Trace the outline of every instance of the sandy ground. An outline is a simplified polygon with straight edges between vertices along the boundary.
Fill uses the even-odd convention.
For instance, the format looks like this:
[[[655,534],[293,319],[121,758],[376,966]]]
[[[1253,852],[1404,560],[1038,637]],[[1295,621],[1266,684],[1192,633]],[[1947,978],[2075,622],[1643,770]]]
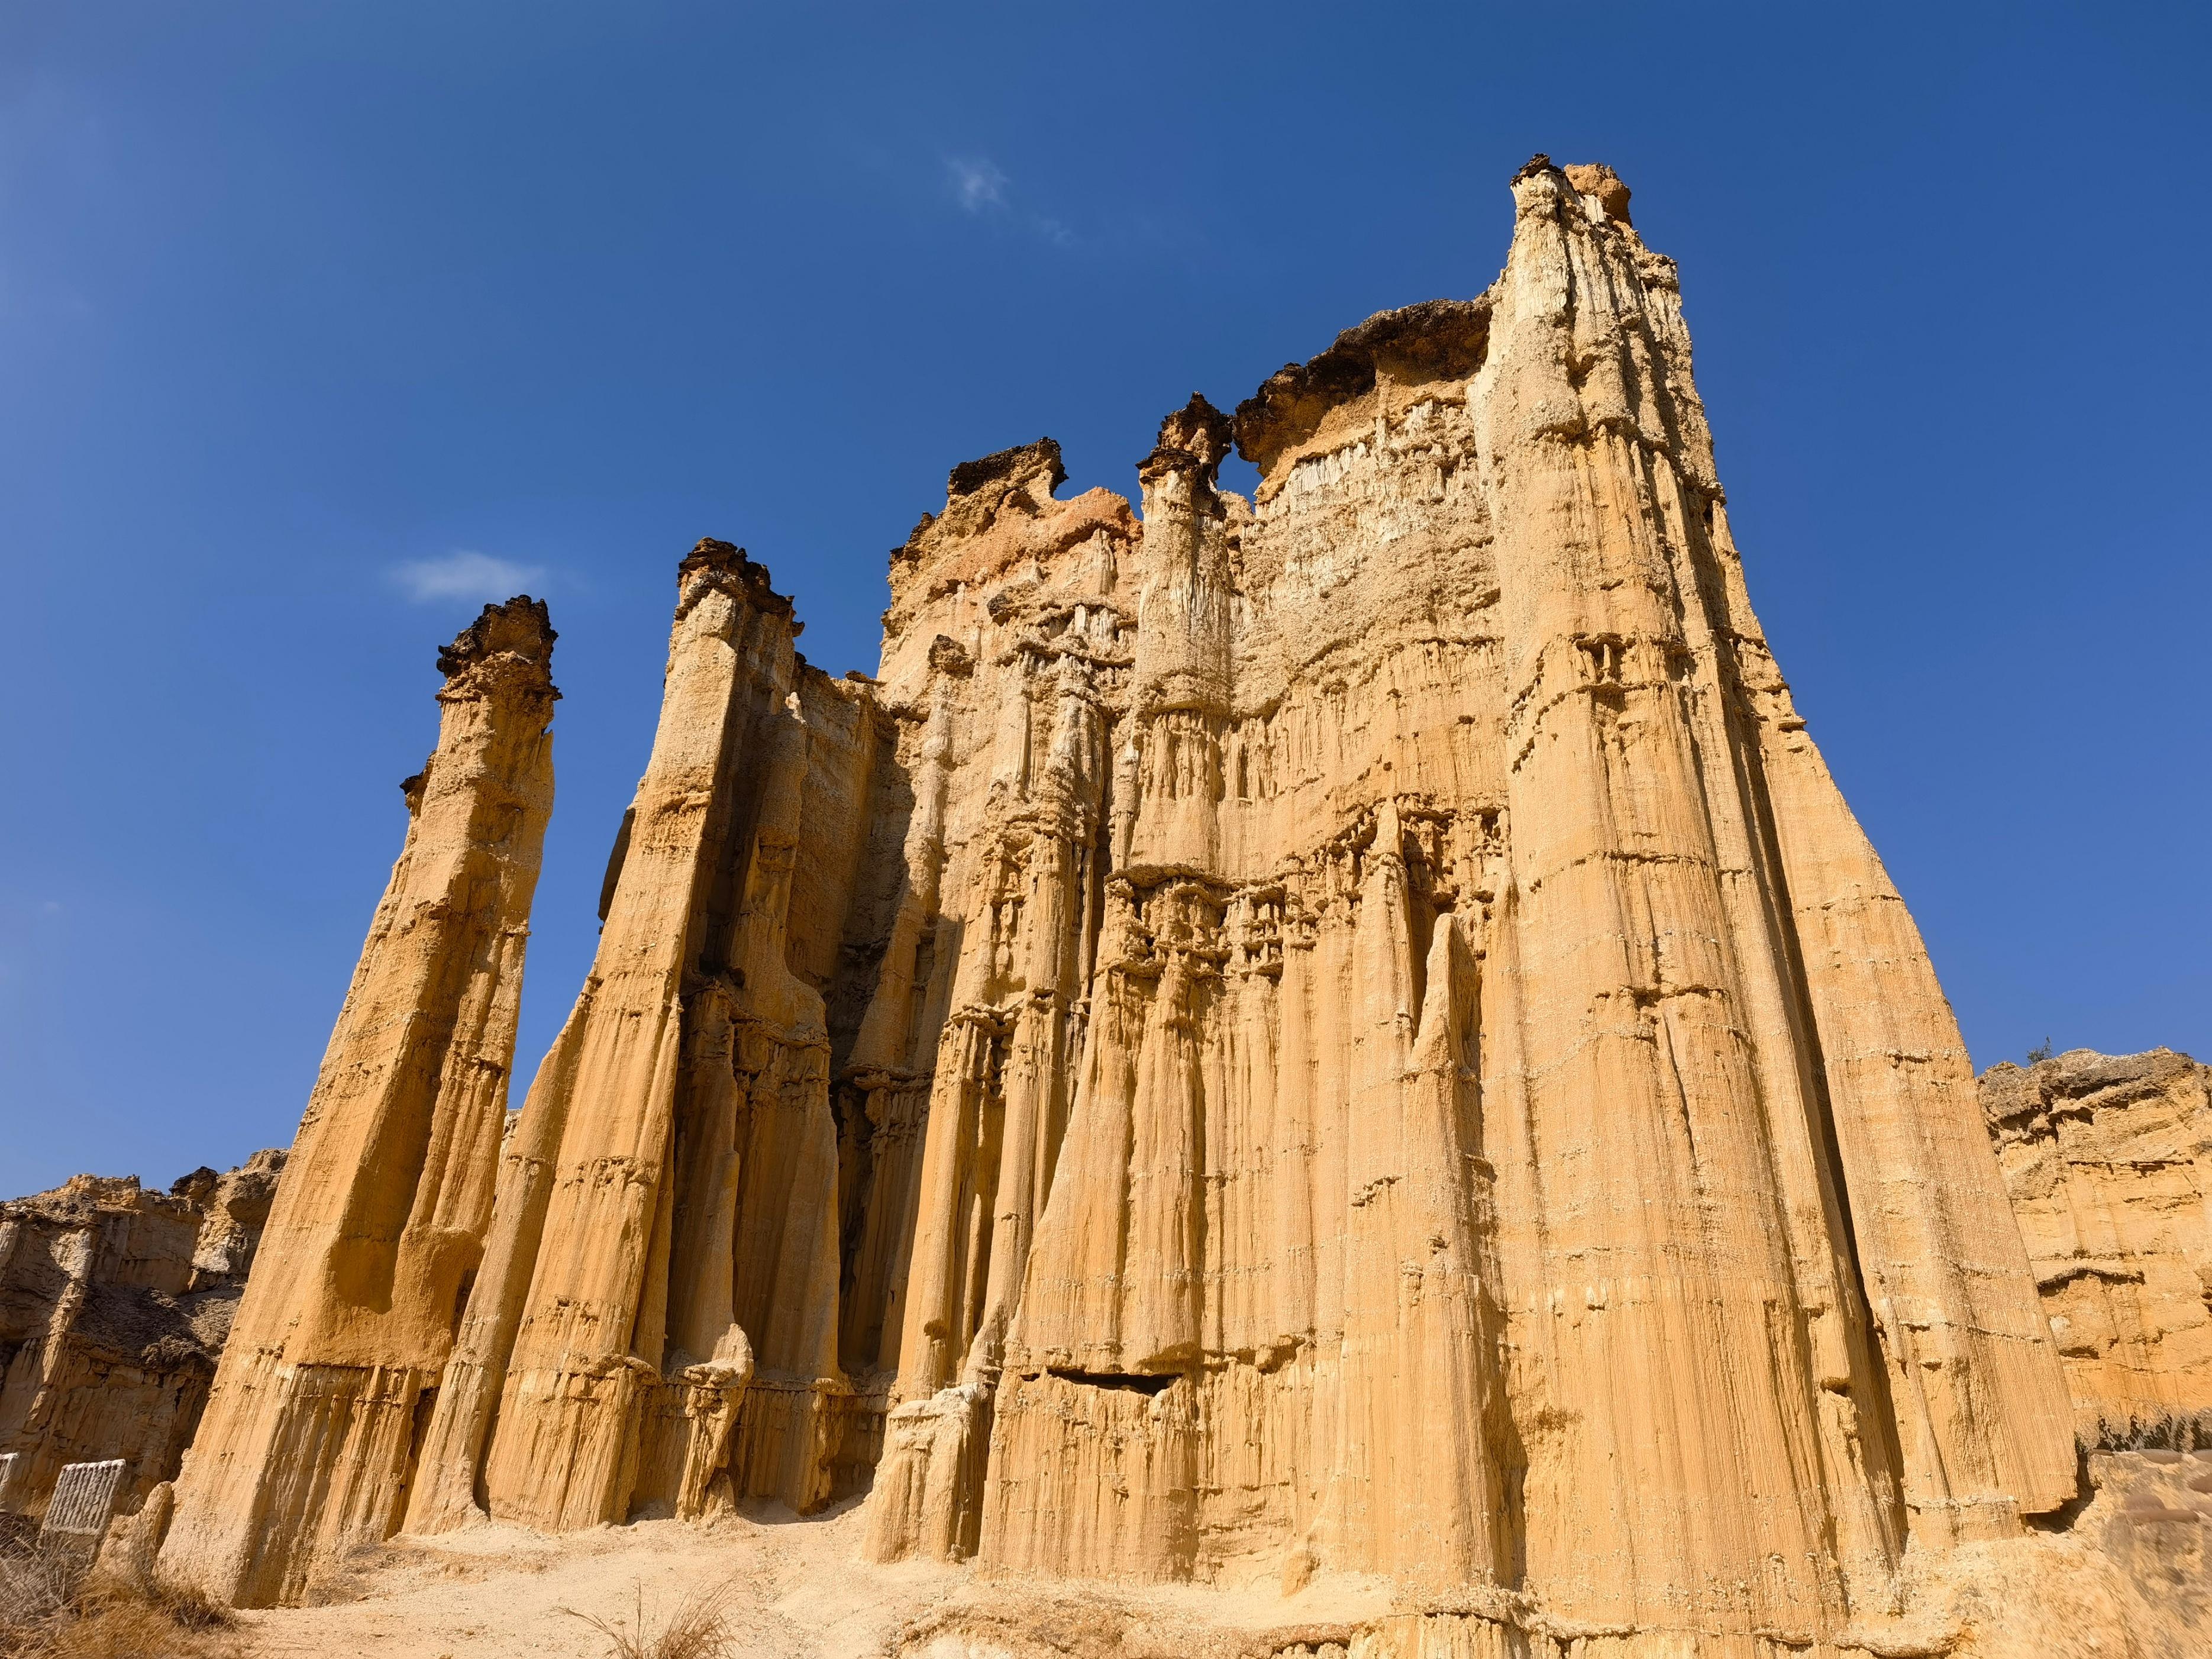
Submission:
[[[704,1524],[655,1520],[555,1538],[494,1523],[433,1539],[403,1539],[362,1554],[317,1592],[319,1605],[241,1614],[256,1659],[599,1659],[614,1649],[580,1613],[624,1630],[658,1633],[690,1597],[714,1595],[727,1614],[732,1659],[875,1659],[895,1652],[926,1659],[976,1654],[1115,1655],[1115,1659],[1206,1659],[1305,1635],[1345,1637],[1356,1623],[1389,1612],[1389,1589],[1377,1580],[1326,1578],[1286,1601],[1275,1574],[1243,1591],[1185,1586],[1114,1586],[980,1577],[972,1566],[915,1561],[882,1567],[861,1559],[865,1521],[856,1498],[804,1520],[774,1504]]]
[[[729,1651],[747,1659],[835,1659],[883,1653],[895,1629],[963,1583],[970,1570],[917,1562],[879,1568],[860,1560],[861,1520],[854,1499],[824,1515],[800,1521],[775,1508],[705,1524],[651,1521],[553,1539],[510,1527],[488,1524],[431,1540],[402,1540],[361,1560],[326,1591],[328,1605],[246,1614],[258,1653],[286,1659],[335,1659],[359,1654],[378,1659],[507,1659],[507,1656],[601,1656],[611,1644],[575,1614],[590,1614],[624,1630],[635,1627],[641,1608],[647,1630],[657,1632],[690,1595],[719,1595],[737,1641]]]
[[[1286,1599],[1273,1571],[1242,1589],[1087,1584],[979,1575],[973,1567],[914,1561],[881,1567],[861,1559],[865,1520],[856,1498],[805,1520],[775,1505],[704,1524],[658,1520],[554,1538],[492,1523],[432,1540],[403,1540],[363,1554],[323,1593],[325,1604],[243,1615],[256,1659],[599,1659],[616,1650],[577,1613],[656,1634],[690,1597],[720,1597],[738,1659],[1245,1659],[1298,1644],[1338,1643],[1393,1611],[1387,1583],[1325,1577]],[[2093,1492],[2065,1525],[2014,1540],[1908,1559],[1899,1577],[1906,1606],[1853,1635],[1875,1653],[1948,1653],[1954,1659],[2200,1659],[2212,1653],[2212,1453],[2148,1452],[2092,1459]]]

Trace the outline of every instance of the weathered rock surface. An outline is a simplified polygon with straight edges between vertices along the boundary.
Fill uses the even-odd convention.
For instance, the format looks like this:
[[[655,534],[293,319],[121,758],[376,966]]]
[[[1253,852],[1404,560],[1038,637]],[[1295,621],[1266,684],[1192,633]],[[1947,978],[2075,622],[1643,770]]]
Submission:
[[[199,1419],[286,1158],[283,1151],[264,1151],[227,1175],[204,1168],[181,1178],[165,1194],[145,1191],[136,1179],[80,1176],[52,1191],[0,1204],[0,1455],[14,1454],[0,1509],[40,1516],[59,1471],[69,1463],[121,1458],[125,1465],[118,1494],[118,1512],[134,1511],[155,1484],[173,1478]]]
[[[404,782],[410,827],[323,1061],[199,1430],[178,1484],[163,1566],[248,1604],[297,1594],[319,1556],[387,1536],[401,1515],[427,1389],[437,1383],[481,1261],[505,1116],[529,914],[552,796],[550,629],[544,604],[522,597],[485,610],[441,655],[440,739],[423,771]]]
[[[2119,1057],[2078,1049],[2025,1067],[2000,1063],[1981,1077],[1982,1103],[2050,1323],[2065,1366],[2082,1443],[2099,1449],[2212,1445],[2212,1069],[2166,1048]]]
[[[1749,605],[1692,372],[1673,264],[1643,246],[1615,175],[1536,160],[1513,181],[1517,224],[1505,271],[1486,293],[1377,315],[1226,416],[1194,396],[1137,469],[1143,514],[1103,489],[1070,497],[1049,439],[966,463],[893,559],[879,677],[833,680],[803,662],[791,605],[738,548],[703,540],[681,564],[659,731],[606,872],[598,958],[502,1151],[496,1127],[504,1054],[466,1088],[441,1060],[459,978],[430,966],[520,928],[522,844],[416,827],[422,847],[475,848],[501,894],[418,937],[380,919],[273,1225],[293,1244],[256,1279],[179,1497],[167,1563],[250,1600],[293,1596],[319,1553],[400,1526],[427,1536],[485,1516],[558,1531],[778,1498],[803,1513],[867,1483],[872,1554],[978,1559],[983,1571],[1298,1594],[1379,1583],[1396,1611],[1363,1653],[1915,1652],[1909,1568],[1954,1550],[2005,1549],[2076,1498],[2073,1411],[1956,1026],[1911,921],[1797,716]],[[526,795],[522,705],[481,704],[486,798]],[[1217,483],[1232,442],[1263,474],[1249,502]],[[404,860],[387,906],[442,902]],[[400,1066],[392,1045],[420,1026],[428,1059]]]

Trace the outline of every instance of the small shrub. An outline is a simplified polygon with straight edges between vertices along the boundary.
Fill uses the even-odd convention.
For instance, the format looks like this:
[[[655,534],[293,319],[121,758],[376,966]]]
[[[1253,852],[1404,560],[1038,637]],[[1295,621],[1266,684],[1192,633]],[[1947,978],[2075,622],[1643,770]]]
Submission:
[[[2047,1036],[2040,1046],[2031,1048],[2027,1053],[2027,1063],[2032,1066],[2051,1058],[2053,1052],[2052,1040]]]
[[[642,1601],[642,1583],[635,1584],[634,1610],[629,1619],[610,1621],[567,1607],[555,1609],[590,1626],[606,1640],[608,1659],[720,1659],[731,1652],[734,1638],[725,1612],[726,1590],[703,1588],[685,1597],[657,1635],[649,1633]]]

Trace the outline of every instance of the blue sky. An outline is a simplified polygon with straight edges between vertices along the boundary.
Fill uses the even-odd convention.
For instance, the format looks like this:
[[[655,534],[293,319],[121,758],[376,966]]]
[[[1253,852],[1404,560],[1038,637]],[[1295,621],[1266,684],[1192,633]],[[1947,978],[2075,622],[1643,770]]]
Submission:
[[[961,460],[1048,432],[1065,444],[1072,485],[1129,489],[1159,416],[1198,388],[1224,407],[1376,308],[1482,289],[1504,256],[1510,172],[1533,151],[1618,167],[1646,239],[1676,258],[1751,590],[1814,733],[1920,921],[1978,1066],[2039,1043],[2212,1052],[2212,904],[2202,677],[2212,501],[2209,16],[2203,6],[897,6],[13,3],[0,21],[0,1194],[89,1169],[159,1181],[289,1139],[405,821],[398,788],[434,736],[435,651],[489,596],[544,594],[558,626],[557,803],[538,896],[517,1069],[526,1080],[582,979],[606,847],[650,744],[677,559],[702,533],[745,544],[800,605],[806,653],[834,672],[874,665],[886,558]]]

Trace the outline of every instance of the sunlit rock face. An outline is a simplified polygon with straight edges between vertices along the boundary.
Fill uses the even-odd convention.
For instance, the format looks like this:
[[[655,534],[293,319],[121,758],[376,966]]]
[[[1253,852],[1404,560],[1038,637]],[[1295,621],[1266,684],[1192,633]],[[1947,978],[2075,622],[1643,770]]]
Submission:
[[[2010,1537],[2075,1496],[2073,1411],[1956,1025],[1911,920],[1796,715],[1746,598],[1668,261],[1643,246],[1617,176],[1534,161],[1512,181],[1517,224],[1504,272],[1485,293],[1379,314],[1225,416],[1197,396],[1164,421],[1131,502],[1101,489],[1065,498],[1059,447],[1046,439],[955,468],[944,503],[893,554],[879,676],[830,679],[798,654],[792,605],[740,549],[705,540],[682,562],[659,731],[606,873],[598,959],[502,1152],[482,1129],[435,1159],[468,1199],[410,1196],[391,1214],[450,1216],[445,1253],[375,1286],[423,1331],[317,1360],[344,1434],[202,1433],[178,1507],[224,1483],[229,1593],[281,1598],[338,1524],[438,1532],[483,1516],[560,1530],[775,1498],[804,1512],[867,1485],[872,1554],[979,1559],[990,1571],[1297,1591],[1331,1578],[1387,1580],[1409,1611],[1362,1652],[1518,1652],[1595,1633],[1627,1652],[1842,1650],[1898,1613],[1905,1553]],[[352,1209],[374,1111],[317,1096],[331,1173],[287,1190],[333,1261],[366,1252]],[[269,1316],[349,1329],[344,1280],[270,1275]],[[280,1322],[224,1361],[243,1391],[309,1359]],[[1218,483],[1232,446],[1262,475],[1250,501]]]

